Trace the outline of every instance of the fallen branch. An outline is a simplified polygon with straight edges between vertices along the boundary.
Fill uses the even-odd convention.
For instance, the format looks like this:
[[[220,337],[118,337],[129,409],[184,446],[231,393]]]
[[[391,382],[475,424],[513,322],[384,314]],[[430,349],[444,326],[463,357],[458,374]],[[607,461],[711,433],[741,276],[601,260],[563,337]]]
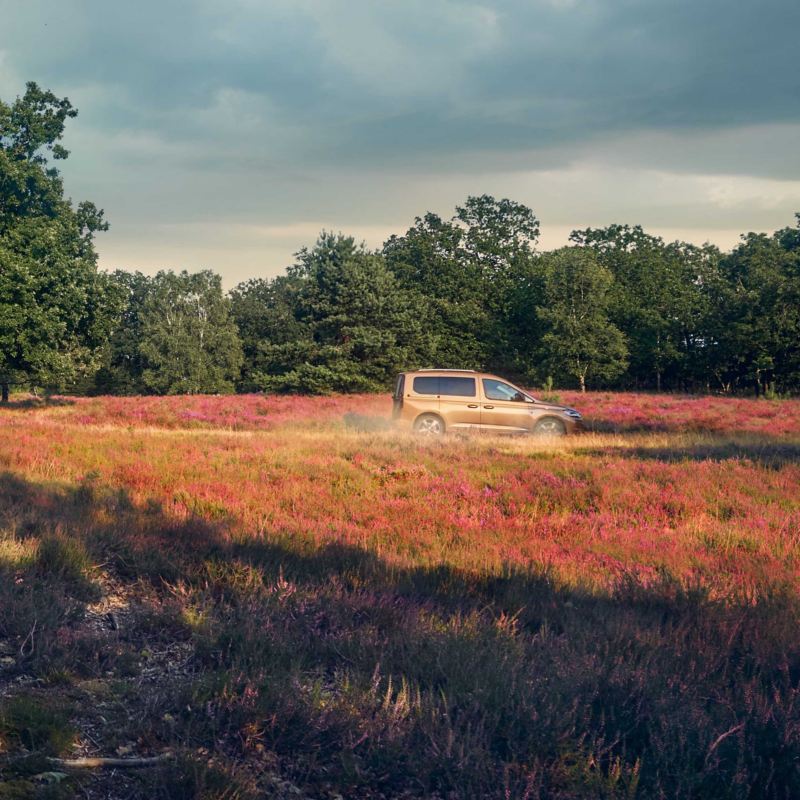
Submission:
[[[49,758],[49,762],[64,769],[122,768],[138,768],[156,765],[172,758],[172,754],[166,753],[151,757],[120,758],[108,757],[89,757],[73,759]]]
[[[712,754],[721,743],[723,741],[727,738],[740,730],[744,727],[745,723],[741,723],[720,734],[708,749],[705,759],[705,763],[707,763]]]
[[[34,636],[37,628],[38,619],[34,619],[33,626],[21,644],[19,651],[21,657],[26,658],[33,654],[35,646],[35,640]]]

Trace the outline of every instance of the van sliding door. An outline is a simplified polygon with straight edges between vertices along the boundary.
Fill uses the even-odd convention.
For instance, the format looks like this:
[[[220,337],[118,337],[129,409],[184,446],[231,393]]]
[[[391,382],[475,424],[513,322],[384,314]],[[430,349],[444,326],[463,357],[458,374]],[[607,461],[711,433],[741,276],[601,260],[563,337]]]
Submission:
[[[447,428],[477,428],[480,424],[480,404],[477,396],[476,379],[471,377],[441,376],[440,381],[440,413],[444,420]]]

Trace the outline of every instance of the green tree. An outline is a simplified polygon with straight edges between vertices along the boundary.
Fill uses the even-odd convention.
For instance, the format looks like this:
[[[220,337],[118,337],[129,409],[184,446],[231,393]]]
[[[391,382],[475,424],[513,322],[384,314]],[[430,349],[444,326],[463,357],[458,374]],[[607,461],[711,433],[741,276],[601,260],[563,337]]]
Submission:
[[[748,386],[760,395],[772,384],[785,391],[797,388],[800,375],[800,250],[796,246],[796,230],[786,228],[773,234],[751,233],[742,236],[741,244],[721,259],[719,280],[708,288],[714,295],[708,326],[709,367],[725,392]]]
[[[146,389],[158,394],[203,393],[225,393],[233,391],[243,360],[241,343],[230,310],[230,301],[223,295],[220,277],[211,271],[203,271],[193,274],[162,271],[155,276],[143,305],[140,318],[141,334],[139,349],[143,362],[142,383]]]
[[[787,227],[775,232],[774,237],[780,244],[783,249],[787,252],[796,253],[800,250],[800,212],[795,213],[795,227]]]
[[[551,373],[551,365],[542,355],[542,339],[548,328],[536,310],[546,304],[544,265],[547,255],[536,255],[516,265],[500,320],[506,330],[496,339],[504,344],[504,352],[497,354],[497,368],[507,374],[515,376],[527,385],[533,385],[544,382]]]
[[[610,320],[608,312],[613,276],[609,270],[601,265],[591,248],[565,247],[542,256],[541,266],[543,270],[545,304],[536,310],[546,330],[541,340],[546,359],[555,375],[561,374],[577,379],[582,392],[590,380],[610,381],[619,376],[627,367],[627,348],[623,334]]]
[[[415,293],[418,297],[417,314],[431,336],[431,345],[425,365],[449,368],[480,368],[488,361],[489,349],[487,330],[490,320],[482,287],[482,277],[478,265],[464,257],[464,228],[429,212],[424,217],[415,219],[415,223],[402,237],[393,236],[384,244],[383,253],[389,268],[406,291]]]
[[[666,246],[670,256],[679,262],[684,288],[676,294],[682,302],[673,306],[674,312],[673,332],[677,339],[675,347],[679,354],[666,375],[673,387],[692,388],[702,387],[708,389],[712,369],[709,326],[714,309],[721,301],[720,250],[715,246],[707,243],[701,246],[675,241]]]
[[[117,270],[109,275],[110,280],[123,300],[121,309],[107,345],[104,361],[95,378],[94,390],[103,393],[131,395],[144,392],[143,375],[145,364],[140,348],[142,337],[142,316],[146,301],[151,291],[153,280],[140,272],[132,272]]]
[[[528,302],[538,285],[534,278],[535,254],[541,225],[532,210],[523,204],[505,198],[498,200],[489,195],[469,196],[463,205],[457,207],[454,220],[465,229],[463,249],[464,258],[473,265],[480,278],[477,285],[488,322],[483,331],[487,352],[486,366],[509,374],[520,375],[530,371],[530,338],[533,333],[531,305],[519,305],[520,290],[525,287]]]
[[[289,269],[288,278],[301,283],[295,298],[294,320],[300,325],[291,341],[270,341],[261,348],[262,357],[274,367],[272,372],[255,373],[257,382],[265,390],[323,393],[333,391],[373,391],[388,388],[397,370],[417,362],[426,345],[426,335],[419,318],[416,298],[400,286],[382,256],[356,244],[353,238],[323,232],[314,248],[301,250],[297,255],[297,263]]]
[[[417,292],[423,300],[420,310],[433,337],[431,360],[435,366],[513,369],[519,360],[518,352],[526,337],[518,334],[530,319],[529,308],[524,310],[522,320],[516,293],[521,281],[527,280],[539,232],[539,222],[528,207],[510,200],[483,195],[468,197],[449,222],[430,212],[416,221],[403,237],[392,236],[382,248],[389,266],[406,289]]]
[[[609,310],[612,320],[625,333],[630,349],[630,362],[628,372],[636,385],[651,385],[660,391],[665,374],[675,383],[688,376],[690,371],[688,349],[693,337],[692,327],[696,322],[702,298],[697,272],[697,253],[683,243],[665,244],[661,238],[647,234],[640,226],[612,225],[603,229],[588,229],[571,233],[571,240],[594,251],[600,263],[608,269],[614,277]]]
[[[108,229],[102,212],[86,201],[75,207],[64,196],[62,182],[57,170],[48,164],[48,154],[55,160],[65,159],[69,152],[60,144],[66,121],[78,114],[69,102],[29,82],[25,94],[9,105],[0,101],[0,382],[3,402],[7,401],[10,382],[62,390],[90,377],[99,365],[102,352],[121,300],[107,276],[98,272],[93,242],[95,233]]]
[[[262,279],[249,280],[235,287],[229,294],[232,311],[242,342],[244,359],[239,387],[243,391],[252,391],[262,388],[268,377],[287,373],[304,360],[312,344],[311,332],[308,324],[300,320],[299,293],[307,279],[299,275],[280,275],[270,280]]]
[[[463,206],[457,206],[455,219],[464,226],[466,231],[464,248],[469,258],[479,265],[484,273],[489,275],[506,272],[513,263],[521,258],[526,258],[535,250],[540,232],[540,223],[531,209],[524,205],[506,198],[498,200],[489,195],[469,196]]]

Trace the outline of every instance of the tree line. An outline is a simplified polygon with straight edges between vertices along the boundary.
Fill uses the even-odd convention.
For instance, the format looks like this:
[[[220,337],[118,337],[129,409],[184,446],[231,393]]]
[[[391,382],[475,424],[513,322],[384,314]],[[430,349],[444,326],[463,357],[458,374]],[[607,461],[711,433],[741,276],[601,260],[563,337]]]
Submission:
[[[323,232],[315,244],[300,251],[282,276],[245,281],[226,294],[215,272],[106,273],[98,269],[94,238],[108,227],[102,212],[90,203],[72,204],[52,163],[69,155],[60,143],[67,120],[77,114],[68,101],[29,83],[25,94],[10,104],[0,103],[0,382],[6,400],[9,385],[88,393],[346,392],[386,390],[398,370],[426,366],[489,369],[529,385],[779,394],[800,390],[800,222],[770,234],[747,233],[731,252],[680,242],[666,242],[637,226],[619,225],[573,231],[569,245],[547,253],[539,251],[540,222],[526,205],[485,195],[468,197],[449,220],[429,212],[375,250],[347,235]]]

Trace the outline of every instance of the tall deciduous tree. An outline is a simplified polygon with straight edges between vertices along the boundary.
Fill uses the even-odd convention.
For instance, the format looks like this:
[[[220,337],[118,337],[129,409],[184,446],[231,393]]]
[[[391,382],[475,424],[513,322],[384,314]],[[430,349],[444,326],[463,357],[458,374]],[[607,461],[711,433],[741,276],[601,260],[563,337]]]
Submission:
[[[152,288],[153,280],[140,272],[132,272],[117,270],[109,275],[109,279],[124,301],[107,346],[104,361],[95,378],[94,390],[102,393],[121,394],[125,395],[143,393],[145,389],[142,378],[145,366],[140,347],[142,340],[142,316],[146,301]]]
[[[535,250],[540,231],[540,223],[531,209],[524,205],[506,198],[498,200],[489,195],[469,196],[463,206],[457,206],[455,219],[466,228],[464,247],[467,255],[479,265],[485,273],[503,273],[519,258],[526,258]]]
[[[66,158],[69,152],[60,144],[66,121],[78,114],[69,102],[29,82],[25,94],[9,105],[0,101],[0,381],[3,401],[7,401],[9,383],[22,383],[62,389],[95,372],[120,300],[106,276],[98,272],[93,242],[94,234],[108,228],[101,211],[88,201],[75,207],[64,197],[62,182],[57,170],[48,163],[48,155],[57,160]]]
[[[140,320],[141,336],[139,351],[143,360],[142,382],[147,390],[160,394],[199,393],[232,393],[242,364],[242,347],[230,309],[230,301],[223,295],[220,277],[210,270],[191,274],[185,271],[178,274],[163,271],[156,274],[142,308]]]
[[[612,225],[603,229],[589,229],[573,232],[571,239],[579,245],[590,247],[596,254],[598,259],[614,276],[609,313],[614,322],[626,335],[630,350],[629,373],[636,385],[651,385],[660,391],[665,374],[676,382],[688,373],[687,337],[702,301],[698,276],[694,271],[697,265],[683,244],[666,245],[661,238],[647,234],[640,226]]]
[[[620,375],[627,365],[627,348],[623,334],[610,320],[608,310],[613,279],[611,272],[600,264],[592,250],[578,247],[567,247],[542,256],[541,265],[543,270],[545,304],[536,310],[546,329],[542,342],[543,349],[554,373],[576,378],[582,392],[590,380],[611,381]]]
[[[433,336],[432,363],[441,367],[507,368],[515,364],[520,343],[519,329],[527,330],[519,317],[520,307],[515,303],[517,287],[528,276],[539,233],[539,222],[530,208],[510,200],[484,195],[468,197],[449,222],[432,213],[417,219],[403,237],[393,236],[385,243],[383,251],[392,270],[406,288],[419,292],[425,301],[421,311]]]
[[[532,210],[523,204],[505,198],[498,200],[490,195],[469,196],[463,205],[457,207],[454,220],[465,229],[463,257],[474,266],[480,277],[478,286],[488,321],[483,331],[487,354],[486,366],[521,376],[526,370],[531,330],[531,307],[518,304],[521,286],[527,287],[529,296],[537,284],[531,278],[536,248],[540,231],[540,223]]]
[[[741,244],[721,260],[720,277],[709,317],[710,367],[723,389],[730,391],[737,387],[751,387],[759,394],[775,383],[782,391],[797,386],[797,377],[800,372],[800,249],[796,249],[796,232],[792,229],[783,229],[770,236],[762,233],[750,233],[742,237]]]
[[[487,362],[490,350],[487,332],[491,318],[486,306],[482,275],[478,264],[466,258],[463,244],[465,233],[463,227],[429,212],[414,223],[404,236],[393,236],[384,245],[383,252],[388,266],[404,289],[419,294],[418,316],[432,336],[428,366],[459,368],[479,368]]]

